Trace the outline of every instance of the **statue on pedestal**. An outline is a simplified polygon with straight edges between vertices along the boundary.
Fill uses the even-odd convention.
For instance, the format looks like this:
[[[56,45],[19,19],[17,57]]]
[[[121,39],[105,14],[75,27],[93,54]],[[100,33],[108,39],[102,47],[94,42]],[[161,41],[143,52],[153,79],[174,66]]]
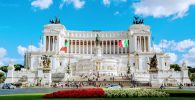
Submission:
[[[51,60],[50,62],[49,56],[45,55],[44,54],[42,58],[43,62],[42,60],[43,70],[45,72],[49,72],[50,70],[50,66]]]
[[[96,44],[99,45],[100,43],[100,38],[98,34],[96,36]]]
[[[150,65],[149,72],[153,73],[157,73],[158,71],[157,65],[158,63],[157,59],[156,54],[151,58],[150,59],[150,63],[148,63],[149,67]]]
[[[95,50],[94,49],[95,53],[95,56],[97,56],[97,58],[101,58],[102,54],[102,49],[100,45],[100,38],[98,34],[97,33],[96,40],[96,47],[94,48]]]

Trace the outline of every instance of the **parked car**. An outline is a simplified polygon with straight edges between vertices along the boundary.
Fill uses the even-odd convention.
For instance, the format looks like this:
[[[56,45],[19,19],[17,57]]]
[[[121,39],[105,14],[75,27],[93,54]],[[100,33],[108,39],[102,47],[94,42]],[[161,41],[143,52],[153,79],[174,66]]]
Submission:
[[[17,87],[15,86],[11,83],[5,83],[4,85],[3,83],[2,89],[15,89]]]
[[[117,84],[109,84],[111,85],[107,85],[106,88],[111,89],[121,89],[121,86]]]

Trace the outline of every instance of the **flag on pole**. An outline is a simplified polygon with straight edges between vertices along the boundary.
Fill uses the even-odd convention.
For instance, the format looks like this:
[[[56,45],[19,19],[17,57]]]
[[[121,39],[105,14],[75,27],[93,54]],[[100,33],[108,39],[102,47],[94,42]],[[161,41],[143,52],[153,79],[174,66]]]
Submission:
[[[66,54],[67,50],[67,47],[63,47],[59,50],[62,51],[64,51]]]
[[[62,46],[62,49],[61,47],[60,51],[64,51],[66,54],[68,47],[69,49],[70,44],[69,40],[70,42],[70,35],[72,35],[68,32],[64,32],[67,34],[64,35],[65,41],[64,42],[64,46]]]
[[[65,40],[64,45],[60,50],[60,51],[64,51],[66,53],[67,52],[67,48],[68,48],[70,44],[69,45],[69,40]]]
[[[120,40],[118,43],[119,48],[127,48],[129,44],[128,43],[128,39],[124,39],[126,40]]]
[[[69,45],[69,40],[65,40],[65,44],[64,42],[65,47],[69,47],[70,43]]]

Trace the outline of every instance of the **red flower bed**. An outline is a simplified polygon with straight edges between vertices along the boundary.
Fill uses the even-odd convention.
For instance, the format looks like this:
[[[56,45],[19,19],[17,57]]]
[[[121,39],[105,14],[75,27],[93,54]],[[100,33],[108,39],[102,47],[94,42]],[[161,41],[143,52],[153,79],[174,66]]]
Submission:
[[[89,88],[87,89],[81,89],[69,90],[65,90],[59,91],[44,95],[43,98],[88,98],[101,97],[105,97],[105,94],[103,89],[101,88]]]

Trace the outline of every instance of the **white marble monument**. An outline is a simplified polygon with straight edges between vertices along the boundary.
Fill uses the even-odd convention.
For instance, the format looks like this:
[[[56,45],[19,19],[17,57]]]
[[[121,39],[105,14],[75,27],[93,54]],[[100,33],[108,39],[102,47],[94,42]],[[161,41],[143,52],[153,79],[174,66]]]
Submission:
[[[189,79],[187,66],[185,61],[182,65],[181,71],[175,71],[172,69],[170,69],[170,56],[162,52],[156,52],[151,49],[151,36],[150,27],[143,24],[134,24],[130,26],[128,30],[124,31],[80,31],[70,30],[66,29],[64,25],[60,24],[48,24],[44,26],[43,35],[43,39],[40,40],[40,51],[35,52],[28,50],[25,54],[25,67],[30,69],[23,71],[17,72],[12,69],[9,69],[7,77],[6,82],[16,82],[23,76],[27,76],[29,83],[36,83],[38,79],[42,78],[42,84],[54,82],[58,80],[63,81],[71,80],[84,81],[88,79],[96,79],[98,76],[98,81],[101,81],[107,77],[113,77],[128,76],[133,75],[133,80],[140,82],[154,82],[159,85],[164,84],[190,84],[191,82]],[[157,62],[158,73],[154,75],[148,72],[150,67],[147,63],[151,62],[149,60],[156,54],[157,58]],[[129,39],[129,48],[118,48],[118,42],[125,39]],[[48,71],[44,71],[45,69],[42,57],[47,55],[50,62],[47,67]],[[67,49],[67,52],[61,51],[60,50],[64,45],[64,41],[69,41],[70,45]],[[127,68],[128,59],[130,64],[130,72],[128,75],[127,73],[128,66]],[[70,74],[67,73],[67,66],[70,62]],[[99,34],[99,44],[97,47],[96,38]]]

